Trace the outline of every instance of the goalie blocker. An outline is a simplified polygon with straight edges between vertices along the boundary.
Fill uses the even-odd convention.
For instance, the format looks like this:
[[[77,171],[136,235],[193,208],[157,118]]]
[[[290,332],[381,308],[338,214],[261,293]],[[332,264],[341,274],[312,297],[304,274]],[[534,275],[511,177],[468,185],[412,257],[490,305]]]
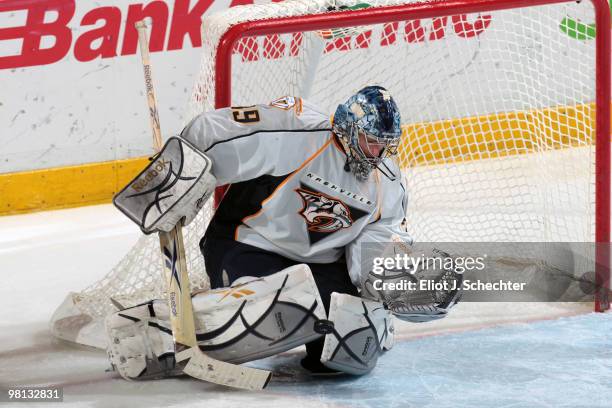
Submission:
[[[288,350],[326,335],[321,362],[330,368],[351,374],[364,374],[373,369],[380,354],[393,345],[392,315],[379,303],[344,294],[333,293],[328,321],[315,281],[307,264],[299,264],[263,278],[244,277],[235,281],[232,286],[195,294],[193,300],[198,345],[209,357],[233,363],[240,363],[263,358]],[[131,380],[159,378],[183,374],[175,362],[175,352],[169,320],[168,302],[155,300],[111,314],[106,320],[108,355],[112,365],[122,377]]]
[[[183,225],[188,225],[194,218],[212,194],[216,185],[216,180],[211,171],[212,164],[210,159],[188,142],[180,138],[172,137],[166,143],[159,153],[144,170],[114,197],[113,202],[116,207],[139,226],[146,235],[155,232],[169,232],[179,221],[183,220]]]

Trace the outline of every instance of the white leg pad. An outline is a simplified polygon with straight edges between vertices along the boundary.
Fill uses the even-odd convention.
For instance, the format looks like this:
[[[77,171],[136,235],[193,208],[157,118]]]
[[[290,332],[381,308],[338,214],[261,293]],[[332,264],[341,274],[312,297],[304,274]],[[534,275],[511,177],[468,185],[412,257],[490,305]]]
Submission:
[[[194,309],[196,309],[196,326],[200,329],[197,334],[198,341],[202,350],[213,358],[236,363],[259,359],[285,351],[313,340],[322,335],[314,330],[314,326],[317,321],[326,317],[323,305],[309,267],[303,263],[263,278],[244,277],[237,280],[228,288],[216,289],[193,298]]]
[[[359,375],[366,374],[374,368],[380,355],[393,346],[394,331],[392,314],[384,308],[382,303],[345,294],[333,293],[331,299],[329,318],[329,332],[326,336],[321,361],[327,367],[350,374]]]
[[[175,367],[174,344],[169,322],[167,302],[158,300],[123,310],[108,316],[105,322],[107,337],[107,353],[111,363],[122,377],[129,380],[159,378],[181,374],[181,370]]]
[[[326,317],[323,305],[309,267],[303,264],[291,267],[272,275],[262,278],[243,277],[238,280],[230,287],[199,293],[192,297],[198,343],[204,353],[215,359],[235,363],[240,363],[270,356],[285,351],[321,337],[321,333],[315,331],[315,324]],[[162,300],[156,300],[112,314],[106,319],[107,341],[107,351],[112,364],[125,379],[158,378],[182,373],[174,364],[174,345],[169,320],[168,303]]]

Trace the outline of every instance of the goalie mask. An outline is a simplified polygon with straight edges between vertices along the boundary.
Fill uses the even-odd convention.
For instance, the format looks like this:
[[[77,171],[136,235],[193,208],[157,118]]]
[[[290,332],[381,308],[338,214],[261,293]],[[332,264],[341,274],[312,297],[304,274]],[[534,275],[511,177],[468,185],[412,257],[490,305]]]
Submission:
[[[340,139],[347,153],[346,171],[351,170],[359,180],[366,180],[371,172],[375,168],[386,158],[396,154],[401,135],[400,114],[396,104],[390,94],[385,88],[378,86],[369,86],[362,89],[348,99],[346,103],[339,105],[334,115],[333,124],[333,131]]]

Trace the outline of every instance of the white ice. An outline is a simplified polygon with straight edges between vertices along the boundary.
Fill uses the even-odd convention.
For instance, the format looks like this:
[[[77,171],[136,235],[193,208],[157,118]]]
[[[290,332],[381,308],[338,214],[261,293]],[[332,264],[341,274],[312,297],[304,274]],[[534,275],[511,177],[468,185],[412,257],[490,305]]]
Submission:
[[[54,385],[64,388],[64,406],[124,407],[264,407],[268,408],[307,407],[548,407],[612,407],[612,314],[589,314],[590,305],[470,304],[459,305],[452,316],[436,324],[401,325],[395,348],[382,357],[375,371],[361,378],[326,380],[311,379],[299,369],[300,349],[252,364],[269,367],[279,374],[265,391],[254,393],[232,390],[186,378],[144,382],[125,382],[115,373],[106,371],[108,364],[103,351],[74,346],[54,339],[46,328],[50,316],[69,291],[78,291],[104,275],[137,239],[140,232],[108,205],[0,218],[0,268],[2,272],[0,320],[0,389],[15,386]]]

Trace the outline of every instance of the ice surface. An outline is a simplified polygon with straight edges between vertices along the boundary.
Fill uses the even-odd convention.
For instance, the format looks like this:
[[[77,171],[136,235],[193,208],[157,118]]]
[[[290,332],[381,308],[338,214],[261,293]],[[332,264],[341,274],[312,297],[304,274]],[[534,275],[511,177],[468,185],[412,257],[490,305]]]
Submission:
[[[104,352],[70,345],[54,339],[46,328],[49,317],[68,291],[77,291],[103,276],[138,238],[139,230],[108,205],[0,218],[0,270],[2,274],[0,320],[0,386],[52,385],[64,387],[65,402],[61,406],[126,407],[264,407],[268,408],[309,407],[550,407],[612,407],[612,314],[589,314],[590,305],[466,304],[458,306],[453,316],[435,324],[401,325],[395,348],[382,357],[376,370],[363,378],[316,380],[309,377],[299,368],[300,349],[252,364],[271,368],[278,374],[266,391],[255,393],[231,390],[185,378],[145,382],[126,382],[111,372],[104,372],[108,365]],[[556,320],[536,321],[552,316],[568,316]],[[512,325],[494,326],[506,322],[516,322]]]

